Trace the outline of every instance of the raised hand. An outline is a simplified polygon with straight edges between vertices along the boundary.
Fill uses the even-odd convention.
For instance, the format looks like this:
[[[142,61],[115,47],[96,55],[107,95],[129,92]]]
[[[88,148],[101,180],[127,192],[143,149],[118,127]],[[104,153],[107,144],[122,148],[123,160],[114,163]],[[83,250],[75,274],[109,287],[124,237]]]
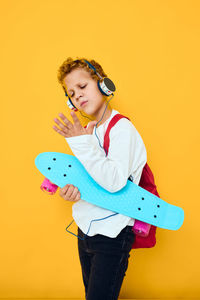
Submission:
[[[79,120],[74,111],[73,111],[70,113],[73,119],[74,123],[75,124],[73,124],[68,120],[66,116],[65,116],[61,113],[60,112],[59,117],[62,119],[63,123],[58,119],[56,117],[54,120],[55,122],[60,128],[53,126],[53,129],[58,133],[63,136],[67,138],[68,137],[78,136],[82,135],[91,134],[93,133],[93,129],[97,122],[96,120],[89,123],[88,128],[84,128],[81,124]]]

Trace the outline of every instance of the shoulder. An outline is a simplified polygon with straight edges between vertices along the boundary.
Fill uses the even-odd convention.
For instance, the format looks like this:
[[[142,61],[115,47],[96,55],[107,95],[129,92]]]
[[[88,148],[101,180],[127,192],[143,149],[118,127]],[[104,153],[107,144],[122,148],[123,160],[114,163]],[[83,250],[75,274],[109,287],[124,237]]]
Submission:
[[[129,132],[133,134],[134,134],[138,133],[136,128],[132,122],[130,122],[132,121],[124,117],[120,119],[119,119],[112,128],[111,127],[110,134],[111,136],[116,134],[118,132],[127,132],[127,133]]]
[[[135,143],[135,142],[143,145],[144,143],[143,139],[141,135],[138,131],[133,123],[129,119],[125,118],[121,118],[121,119],[117,121],[117,122],[111,129],[109,135],[111,140],[114,139],[126,140],[127,141],[129,140]]]

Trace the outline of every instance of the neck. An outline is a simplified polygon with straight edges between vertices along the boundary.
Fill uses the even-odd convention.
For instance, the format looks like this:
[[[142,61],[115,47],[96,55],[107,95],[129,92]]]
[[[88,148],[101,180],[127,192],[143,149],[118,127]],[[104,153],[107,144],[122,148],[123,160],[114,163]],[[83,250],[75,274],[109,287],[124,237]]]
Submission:
[[[106,103],[105,102],[103,106],[102,104],[102,106],[95,114],[94,116],[93,114],[94,120],[100,121],[98,124],[98,126],[103,124],[111,115],[112,111],[112,109],[108,104],[107,108],[106,107]],[[106,108],[107,109],[106,110],[104,109]],[[103,112],[104,114],[104,117],[103,114]],[[104,112],[105,111],[106,112],[104,113]],[[101,117],[103,116],[103,118]],[[100,120],[101,118],[101,121]]]

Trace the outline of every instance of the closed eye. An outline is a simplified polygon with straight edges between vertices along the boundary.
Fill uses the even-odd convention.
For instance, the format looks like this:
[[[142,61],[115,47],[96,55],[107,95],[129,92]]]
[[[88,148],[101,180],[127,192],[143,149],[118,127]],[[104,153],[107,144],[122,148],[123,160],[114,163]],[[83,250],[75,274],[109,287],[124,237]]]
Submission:
[[[85,85],[79,88],[81,88],[82,89],[86,87],[86,85]],[[72,98],[74,94],[72,94],[71,96]]]

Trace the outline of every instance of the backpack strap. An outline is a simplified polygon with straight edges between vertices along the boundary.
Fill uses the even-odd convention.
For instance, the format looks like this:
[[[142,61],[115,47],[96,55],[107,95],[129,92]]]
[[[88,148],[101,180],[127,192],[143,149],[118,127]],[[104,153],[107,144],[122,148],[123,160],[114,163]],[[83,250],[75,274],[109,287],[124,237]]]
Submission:
[[[127,117],[121,114],[117,114],[110,120],[112,121],[110,121],[105,134],[104,137],[104,143],[103,147],[107,157],[108,153],[108,151],[110,143],[110,141],[109,134],[112,127],[122,118],[126,118],[130,121],[131,120]],[[131,181],[132,181],[132,176],[130,175],[128,179]]]
[[[106,153],[106,157],[107,156],[110,142],[109,135],[111,128],[122,118],[126,118],[130,121],[131,120],[127,117],[120,114],[116,114],[111,120],[112,121],[110,121],[105,134],[104,137],[104,143],[103,147]]]

